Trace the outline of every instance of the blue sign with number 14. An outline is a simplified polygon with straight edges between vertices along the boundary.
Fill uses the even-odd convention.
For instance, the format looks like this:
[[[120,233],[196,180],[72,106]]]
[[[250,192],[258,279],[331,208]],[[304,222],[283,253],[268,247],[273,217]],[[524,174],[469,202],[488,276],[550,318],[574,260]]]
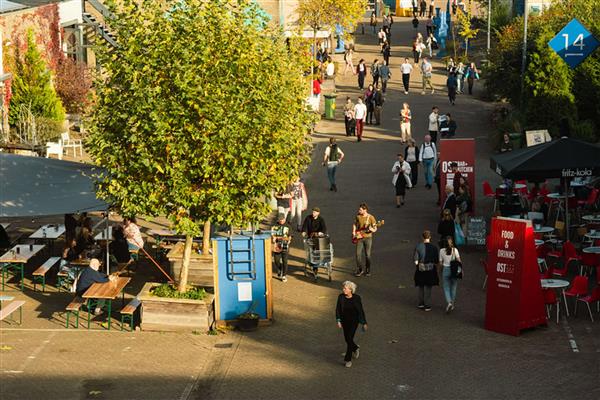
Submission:
[[[594,51],[600,44],[600,43],[577,19],[573,19],[549,42],[549,46],[572,68],[574,68],[584,61],[586,57]]]

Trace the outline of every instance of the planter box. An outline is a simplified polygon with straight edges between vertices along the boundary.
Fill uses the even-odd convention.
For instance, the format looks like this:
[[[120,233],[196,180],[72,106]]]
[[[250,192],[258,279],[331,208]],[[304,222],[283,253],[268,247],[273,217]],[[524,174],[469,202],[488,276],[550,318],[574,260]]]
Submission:
[[[138,296],[141,302],[141,322],[140,327],[142,330],[159,331],[208,331],[214,322],[214,295],[208,293],[204,300],[177,299],[158,297],[151,294],[149,290],[161,284],[149,282],[145,284]]]
[[[192,251],[188,275],[188,281],[190,284],[207,287],[214,287],[214,280],[213,259],[212,255],[202,255]],[[171,276],[176,280],[179,278],[183,257],[184,243],[177,243],[167,254],[167,259],[169,260]]]

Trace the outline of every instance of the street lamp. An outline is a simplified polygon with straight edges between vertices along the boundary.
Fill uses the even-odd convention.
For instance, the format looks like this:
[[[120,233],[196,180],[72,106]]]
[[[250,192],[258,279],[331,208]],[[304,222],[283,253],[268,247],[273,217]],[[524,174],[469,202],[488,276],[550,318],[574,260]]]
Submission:
[[[488,11],[487,30],[487,54],[489,55],[491,44],[491,14],[492,0],[488,0]]]
[[[524,118],[525,113],[524,106],[525,108],[524,95],[524,80],[526,67],[527,47],[527,38],[528,16],[528,1],[524,0],[524,22],[523,45],[522,52],[521,75],[521,87],[520,100],[521,118]]]

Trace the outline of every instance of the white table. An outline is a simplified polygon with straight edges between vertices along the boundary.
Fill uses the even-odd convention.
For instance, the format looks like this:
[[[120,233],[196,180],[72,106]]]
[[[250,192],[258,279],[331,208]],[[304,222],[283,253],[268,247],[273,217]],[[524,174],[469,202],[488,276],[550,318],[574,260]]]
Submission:
[[[553,232],[555,229],[555,228],[547,226],[543,226],[539,227],[540,228],[534,226],[534,232],[544,234]]]
[[[587,247],[582,250],[584,253],[595,254],[600,254],[600,246],[594,246],[592,247]]]
[[[49,225],[42,225],[39,229],[29,236],[30,239],[45,239],[54,240],[58,238],[64,234],[66,230],[65,226],[61,224],[55,225],[47,224]]]
[[[569,316],[569,312],[565,292],[564,294],[564,289],[570,285],[568,281],[560,279],[541,279],[541,284],[542,288],[547,289],[560,289],[561,291],[567,316]]]
[[[595,233],[590,232],[584,235],[584,236],[590,240],[600,239],[600,231],[593,232]]]
[[[513,190],[519,190],[524,189],[528,186],[524,184],[520,184],[518,183],[513,185]],[[507,185],[505,184],[500,184],[498,187],[498,188],[503,189],[507,189]]]
[[[33,257],[42,250],[44,249],[45,245],[27,245],[24,244],[20,245],[16,245],[0,257],[0,263],[2,263],[2,290],[4,290],[5,282],[4,277],[6,271],[13,269],[20,272],[20,281],[21,291],[23,291],[24,277],[24,265]]]
[[[588,222],[600,222],[600,215],[586,215],[582,217],[582,219]]]
[[[107,230],[105,226],[99,233],[94,236],[94,239],[98,241],[112,240],[112,233],[113,227],[109,225],[108,230]]]
[[[544,240],[539,239],[535,239],[535,243],[536,247],[539,246],[543,245],[545,243]]]
[[[563,200],[567,197],[565,194],[555,193],[550,193],[546,195],[548,198],[558,200]],[[569,193],[568,196],[569,198],[574,197],[575,197],[575,194],[571,193]]]

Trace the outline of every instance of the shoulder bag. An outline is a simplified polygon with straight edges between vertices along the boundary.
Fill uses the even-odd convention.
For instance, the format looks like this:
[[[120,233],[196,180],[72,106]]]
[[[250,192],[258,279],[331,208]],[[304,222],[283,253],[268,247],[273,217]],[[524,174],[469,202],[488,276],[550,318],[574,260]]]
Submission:
[[[459,260],[456,259],[455,254],[455,248],[453,248],[452,251],[452,258],[450,264],[451,274],[451,278],[454,279],[463,279],[462,264]]]

